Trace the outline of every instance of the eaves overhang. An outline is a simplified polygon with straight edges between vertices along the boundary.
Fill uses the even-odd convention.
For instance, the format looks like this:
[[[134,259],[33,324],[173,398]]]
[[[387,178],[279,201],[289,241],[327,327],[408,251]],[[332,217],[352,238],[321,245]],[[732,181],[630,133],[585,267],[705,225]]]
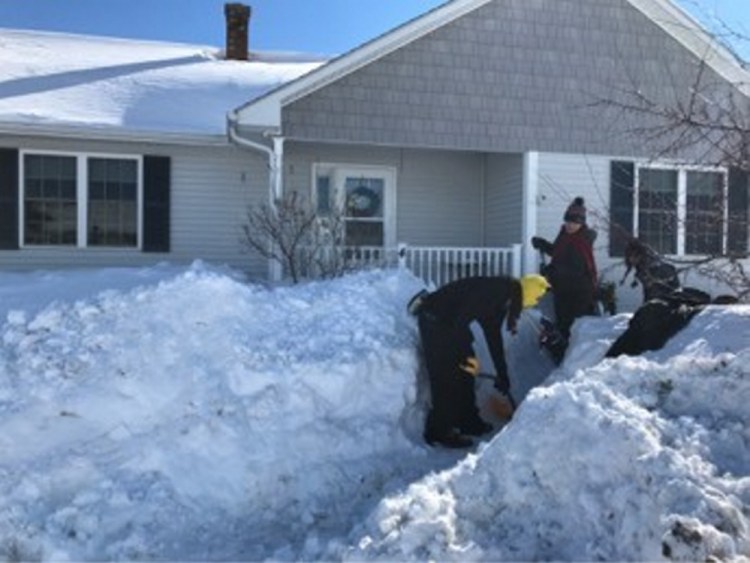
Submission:
[[[66,139],[139,143],[145,143],[190,146],[225,146],[230,144],[226,134],[203,134],[126,129],[114,127],[90,127],[77,125],[51,124],[32,124],[0,121],[0,135],[34,137],[56,139]]]
[[[671,0],[629,0],[627,1],[675,39],[720,76],[733,85],[745,96],[750,96],[750,75],[739,59],[714,35],[707,30],[694,18],[683,9]]]

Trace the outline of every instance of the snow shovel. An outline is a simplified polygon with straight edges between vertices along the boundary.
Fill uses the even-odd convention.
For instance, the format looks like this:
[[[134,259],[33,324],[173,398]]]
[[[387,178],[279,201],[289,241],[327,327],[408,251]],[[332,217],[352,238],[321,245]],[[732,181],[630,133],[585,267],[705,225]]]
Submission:
[[[496,389],[493,389],[493,393],[488,396],[486,405],[489,411],[498,419],[507,421],[512,417],[516,407],[514,400],[510,394],[500,395]],[[488,379],[494,382],[498,379],[496,375],[481,372],[479,360],[474,357],[468,357],[462,365],[458,366],[466,373],[475,378]]]

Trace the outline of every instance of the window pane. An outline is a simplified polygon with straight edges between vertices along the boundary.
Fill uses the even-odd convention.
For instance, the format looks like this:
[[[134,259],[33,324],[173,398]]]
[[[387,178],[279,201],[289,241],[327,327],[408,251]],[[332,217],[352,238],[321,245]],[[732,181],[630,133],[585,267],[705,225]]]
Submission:
[[[651,246],[658,252],[664,254],[676,254],[677,226],[677,206],[678,174],[676,170],[663,170],[643,168],[639,170],[639,190],[638,199],[639,207],[638,220],[638,235],[641,240]]]
[[[76,159],[68,157],[61,157],[59,162],[60,168],[60,175],[61,179],[70,180],[75,180],[77,176],[76,165]]]
[[[88,176],[89,174],[89,182],[96,183],[103,183],[106,178],[106,171],[104,161],[101,159],[93,159],[93,158],[89,160]]]
[[[89,181],[89,201],[100,200],[105,199],[104,195],[105,193],[105,185],[103,181]]]
[[[42,197],[49,199],[58,199],[58,196],[61,196],[59,188],[60,179],[56,177],[52,178],[47,178],[43,180]]]
[[[76,196],[77,186],[75,179],[70,180],[66,179],[61,181],[60,186],[60,190],[62,199],[66,201],[73,201],[77,200],[77,194]]]
[[[724,181],[724,174],[716,172],[687,172],[686,223],[686,254],[721,254],[722,248],[724,213],[723,195]]]
[[[331,191],[331,181],[329,176],[318,176],[316,179],[316,192],[317,208],[316,213],[322,216],[326,216],[330,214],[332,210]]]
[[[25,184],[25,196],[28,198],[36,198],[41,197],[42,191],[42,185],[41,180],[29,178],[27,177]]]
[[[88,244],[92,246],[135,246],[137,242],[137,207],[135,203],[137,191],[137,162],[132,159],[114,159],[92,158],[88,160],[89,172]]]
[[[44,155],[25,155],[24,160],[24,244],[75,245],[77,240],[76,157]]]
[[[121,187],[121,192],[120,196],[123,201],[135,202],[137,194],[137,188],[136,184],[122,184]]]
[[[130,183],[135,184],[137,180],[137,162],[134,160],[120,160],[120,175],[119,180],[121,184],[126,184]]]
[[[42,177],[41,167],[42,167],[41,157],[36,155],[25,155],[24,160],[24,171],[26,179],[38,179]]]
[[[380,178],[347,178],[345,183],[346,205],[346,215],[349,217],[378,218],[383,217],[383,204],[384,180]]]

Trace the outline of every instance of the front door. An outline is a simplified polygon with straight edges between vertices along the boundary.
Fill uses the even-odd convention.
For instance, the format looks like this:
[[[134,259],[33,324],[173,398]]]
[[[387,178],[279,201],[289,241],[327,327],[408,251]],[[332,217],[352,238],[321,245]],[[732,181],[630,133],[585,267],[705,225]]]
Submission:
[[[328,184],[327,198],[335,199],[337,207],[341,210],[344,227],[344,246],[392,247],[396,245],[395,220],[396,209],[395,194],[395,170],[387,167],[339,165],[318,165],[317,176],[318,196],[318,206],[320,210],[321,186]]]

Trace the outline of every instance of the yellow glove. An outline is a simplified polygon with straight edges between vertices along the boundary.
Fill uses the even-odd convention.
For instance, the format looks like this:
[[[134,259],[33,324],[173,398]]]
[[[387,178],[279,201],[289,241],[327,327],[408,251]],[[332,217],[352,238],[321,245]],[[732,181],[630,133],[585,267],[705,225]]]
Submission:
[[[468,374],[472,376],[476,376],[480,371],[480,364],[478,359],[474,356],[470,356],[465,359],[463,363],[459,365],[459,368],[464,371]]]

